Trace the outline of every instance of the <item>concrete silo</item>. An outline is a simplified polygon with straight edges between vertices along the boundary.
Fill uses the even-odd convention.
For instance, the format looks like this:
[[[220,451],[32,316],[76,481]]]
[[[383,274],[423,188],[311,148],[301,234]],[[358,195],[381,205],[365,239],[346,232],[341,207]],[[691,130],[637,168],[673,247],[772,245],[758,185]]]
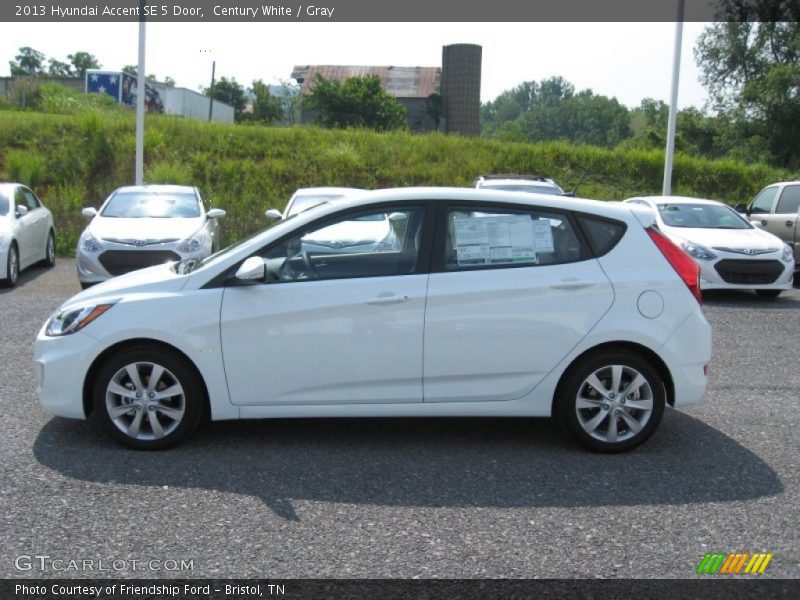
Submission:
[[[481,45],[469,44],[454,44],[443,47],[442,62],[441,85],[442,106],[446,132],[472,136],[480,133],[479,121],[482,50]]]

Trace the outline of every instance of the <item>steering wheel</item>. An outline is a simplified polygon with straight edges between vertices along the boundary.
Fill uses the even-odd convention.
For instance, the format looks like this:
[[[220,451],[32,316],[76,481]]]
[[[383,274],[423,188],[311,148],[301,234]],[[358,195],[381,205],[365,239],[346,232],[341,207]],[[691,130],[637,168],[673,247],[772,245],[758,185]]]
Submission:
[[[305,269],[305,273],[307,276],[307,278],[314,279],[318,279],[318,274],[315,268],[312,264],[309,256],[307,251],[303,251],[300,253]]]

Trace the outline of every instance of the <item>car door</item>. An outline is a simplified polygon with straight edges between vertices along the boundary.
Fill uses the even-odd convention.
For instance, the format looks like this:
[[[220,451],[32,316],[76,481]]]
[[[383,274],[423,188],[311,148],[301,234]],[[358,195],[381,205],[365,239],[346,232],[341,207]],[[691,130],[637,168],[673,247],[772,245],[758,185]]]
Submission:
[[[28,208],[28,214],[33,216],[31,224],[32,230],[31,236],[33,245],[31,249],[32,253],[31,260],[37,260],[46,256],[46,244],[49,231],[47,214],[47,210],[43,207],[37,196],[29,188],[23,187],[21,189]]]
[[[27,200],[22,187],[18,187],[15,192],[14,198],[15,202],[15,215],[19,226],[16,237],[18,247],[20,268],[24,268],[31,264],[35,259],[37,250],[36,221],[37,215],[30,211]],[[27,213],[20,216],[19,207],[24,207]]]
[[[427,302],[424,354],[424,402],[461,401],[500,401],[520,398],[533,390],[544,377],[593,327],[613,303],[613,291],[610,283],[579,234],[573,218],[564,211],[469,204],[448,205],[445,218],[438,219],[436,239],[441,241],[435,251]]]
[[[246,286],[226,285],[221,308],[221,335],[225,369],[232,403],[243,406],[312,404],[401,403],[422,402],[422,352],[424,317],[430,249],[423,234],[427,210],[423,204],[399,207],[373,208],[318,221],[257,253],[266,261],[267,282]],[[391,214],[394,243],[381,246],[380,241],[367,251],[348,253],[340,251],[354,240],[341,238],[324,240],[336,252],[309,251],[305,239],[320,241],[322,231],[354,231],[358,227],[338,227],[345,222],[370,221]]]
[[[779,189],[779,186],[769,186],[761,191],[754,199],[749,208],[749,217],[751,222],[758,227],[764,229],[768,230],[773,219],[773,210]]]
[[[764,229],[777,236],[785,242],[795,245],[795,233],[797,226],[798,208],[800,208],[800,184],[791,184],[783,187],[779,195],[775,206],[774,213],[770,218],[767,225]]]

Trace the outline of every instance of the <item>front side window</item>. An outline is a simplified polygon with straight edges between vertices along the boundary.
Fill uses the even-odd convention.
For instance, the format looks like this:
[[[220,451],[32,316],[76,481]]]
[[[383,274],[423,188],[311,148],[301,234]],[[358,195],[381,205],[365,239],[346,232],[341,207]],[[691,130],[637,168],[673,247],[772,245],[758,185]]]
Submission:
[[[264,256],[267,266],[267,282],[286,282],[310,280],[368,277],[411,274],[417,271],[424,209],[420,208],[409,208],[397,210],[382,209],[348,215],[320,226],[313,226],[267,250]]]
[[[791,185],[784,188],[775,211],[778,214],[796,214],[800,205],[800,185]]]
[[[29,210],[34,210],[42,206],[38,199],[32,191],[23,188],[22,193],[25,200],[25,204]]]
[[[158,193],[150,191],[146,192],[119,192],[113,195],[101,212],[101,216],[116,218],[196,218],[201,216],[200,206],[196,195],[192,193]]]
[[[8,215],[10,203],[8,198],[2,194],[0,194],[0,216],[4,216]]]
[[[448,213],[444,266],[446,270],[454,270],[487,267],[547,265],[579,261],[584,257],[580,241],[566,215],[546,211],[530,210],[495,209],[488,207],[479,209],[467,208],[451,208]]]
[[[757,214],[770,213],[772,208],[773,203],[778,190],[778,187],[768,187],[763,190],[757,195],[752,204],[751,209],[751,214]]]

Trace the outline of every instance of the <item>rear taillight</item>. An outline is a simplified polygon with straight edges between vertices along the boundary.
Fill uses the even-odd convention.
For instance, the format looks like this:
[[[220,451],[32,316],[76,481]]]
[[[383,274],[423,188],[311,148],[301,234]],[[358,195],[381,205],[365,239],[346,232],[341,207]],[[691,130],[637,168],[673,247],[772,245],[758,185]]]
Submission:
[[[673,268],[682,279],[698,302],[702,305],[702,296],[699,283],[700,268],[694,260],[680,248],[654,227],[648,227],[646,231],[655,244]]]

